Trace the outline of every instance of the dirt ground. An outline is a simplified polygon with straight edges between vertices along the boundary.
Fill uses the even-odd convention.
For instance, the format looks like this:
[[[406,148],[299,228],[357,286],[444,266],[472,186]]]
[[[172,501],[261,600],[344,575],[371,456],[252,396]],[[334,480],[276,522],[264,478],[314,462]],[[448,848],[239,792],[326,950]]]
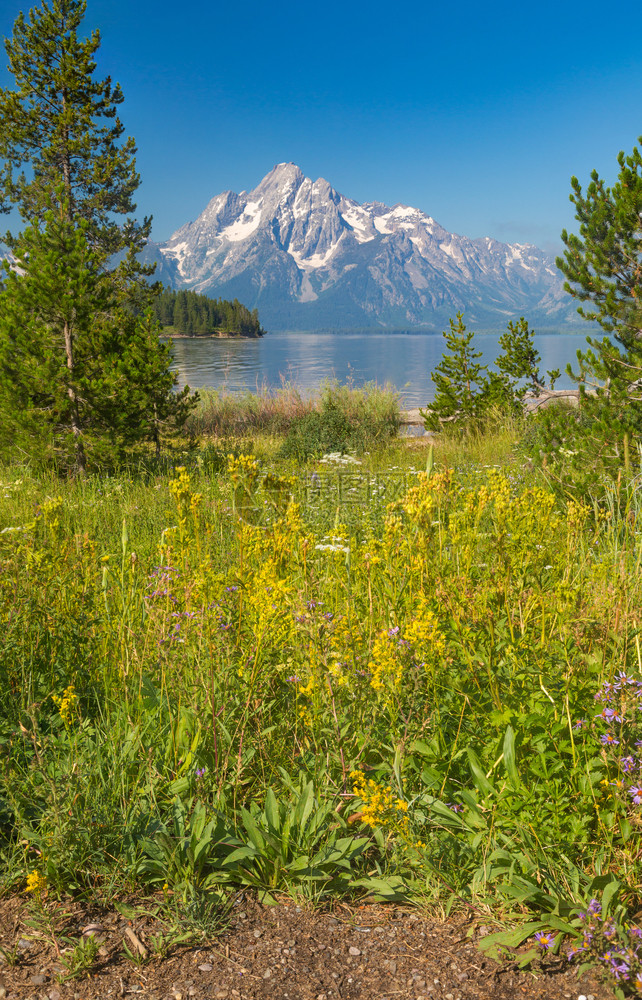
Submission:
[[[613,1000],[613,995],[592,974],[579,979],[564,957],[554,959],[530,972],[518,971],[512,962],[498,964],[485,957],[475,946],[488,929],[459,917],[443,923],[419,916],[416,911],[389,905],[336,906],[332,912],[309,911],[290,901],[264,907],[247,898],[237,900],[221,930],[205,942],[174,945],[162,956],[161,923],[142,907],[99,910],[77,903],[64,907],[65,917],[56,927],[59,952],[31,924],[24,900],[0,900],[0,1000],[90,1000],[139,994],[147,1000],[256,1000],[456,1000]],[[92,935],[100,950],[91,969],[65,981],[64,935],[77,940],[84,932],[85,940]]]

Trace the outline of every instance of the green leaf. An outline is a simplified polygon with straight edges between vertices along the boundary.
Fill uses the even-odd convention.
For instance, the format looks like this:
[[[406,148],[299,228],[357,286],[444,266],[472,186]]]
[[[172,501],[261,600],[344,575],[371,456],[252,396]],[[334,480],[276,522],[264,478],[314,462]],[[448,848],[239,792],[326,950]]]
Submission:
[[[314,786],[312,780],[305,784],[294,811],[293,822],[293,827],[301,829],[304,827],[314,807]]]
[[[498,956],[498,947],[503,947],[516,948],[526,940],[537,932],[546,929],[548,925],[545,921],[540,920],[522,924],[515,928],[494,933],[481,939],[479,946],[480,950],[492,956]]]
[[[259,828],[253,817],[245,808],[241,808],[240,813],[241,821],[248,835],[253,846],[259,851],[263,851],[266,846],[266,840],[264,835]]]
[[[468,756],[469,764],[474,783],[484,798],[494,794],[494,787],[484,773],[482,769],[479,761],[475,753],[472,748],[468,748],[467,752]]]
[[[281,819],[279,805],[273,790],[270,786],[267,791],[265,801],[265,815],[268,824],[272,832],[279,832],[281,827]]]
[[[234,850],[227,855],[224,862],[225,867],[230,866],[241,860],[255,859],[255,858],[260,857],[260,852],[255,848],[251,846],[242,846]]]
[[[515,755],[514,734],[512,727],[509,724],[506,729],[503,745],[503,758],[506,771],[510,782],[515,790],[520,787],[520,780],[516,765]]]
[[[604,919],[607,915],[611,901],[617,896],[621,888],[621,882],[617,879],[614,876],[611,881],[606,884],[602,893],[602,918]]]

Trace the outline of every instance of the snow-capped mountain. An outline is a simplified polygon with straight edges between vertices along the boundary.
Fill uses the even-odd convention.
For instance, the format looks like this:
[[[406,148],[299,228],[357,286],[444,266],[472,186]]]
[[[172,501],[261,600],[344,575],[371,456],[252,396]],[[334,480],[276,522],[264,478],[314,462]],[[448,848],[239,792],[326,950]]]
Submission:
[[[361,204],[340,194],[324,179],[311,180],[293,163],[277,164],[253,191],[238,194],[228,191],[214,197],[196,220],[181,227],[166,243],[147,245],[145,257],[158,263],[156,277],[171,287],[189,289],[215,297],[237,298],[250,308],[258,308],[262,324],[267,330],[379,328],[437,328],[461,309],[468,325],[505,327],[507,321],[525,315],[533,325],[557,326],[572,323],[576,315],[573,301],[565,294],[552,257],[531,244],[504,244],[490,238],[470,239],[449,233],[432,218],[419,210],[399,204],[391,208],[378,202]]]

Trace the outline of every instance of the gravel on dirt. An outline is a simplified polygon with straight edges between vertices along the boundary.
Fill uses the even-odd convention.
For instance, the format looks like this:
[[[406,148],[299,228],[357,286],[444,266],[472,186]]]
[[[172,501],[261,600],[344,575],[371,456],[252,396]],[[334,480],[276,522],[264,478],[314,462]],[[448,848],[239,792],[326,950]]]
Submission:
[[[0,1000],[95,1000],[139,995],[148,1000],[404,1000],[613,1000],[613,994],[591,973],[580,978],[563,956],[537,963],[530,971],[519,970],[514,961],[494,962],[477,950],[478,941],[489,930],[476,919],[456,917],[443,921],[425,917],[410,908],[375,904],[356,906],[336,904],[330,912],[309,909],[289,900],[265,907],[246,897],[237,900],[225,923],[202,940],[167,947],[168,926],[159,920],[149,902],[124,908],[98,908],[77,902],[64,906],[64,926],[55,926],[59,954],[50,937],[31,926],[26,901],[14,898],[0,901]],[[74,942],[92,937],[98,948],[92,968],[70,979],[64,978],[70,951],[65,951],[64,939]]]

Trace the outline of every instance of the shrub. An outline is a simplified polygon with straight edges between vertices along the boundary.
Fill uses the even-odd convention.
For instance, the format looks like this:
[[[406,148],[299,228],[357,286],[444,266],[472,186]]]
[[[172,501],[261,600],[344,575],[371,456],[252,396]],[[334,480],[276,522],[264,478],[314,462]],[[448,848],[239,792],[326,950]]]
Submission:
[[[387,387],[382,388],[370,383],[359,389],[349,386],[327,385],[322,392],[319,408],[311,412],[291,428],[280,452],[281,457],[293,457],[299,460],[333,451],[363,451],[396,435],[400,421],[398,397],[395,391]]]

